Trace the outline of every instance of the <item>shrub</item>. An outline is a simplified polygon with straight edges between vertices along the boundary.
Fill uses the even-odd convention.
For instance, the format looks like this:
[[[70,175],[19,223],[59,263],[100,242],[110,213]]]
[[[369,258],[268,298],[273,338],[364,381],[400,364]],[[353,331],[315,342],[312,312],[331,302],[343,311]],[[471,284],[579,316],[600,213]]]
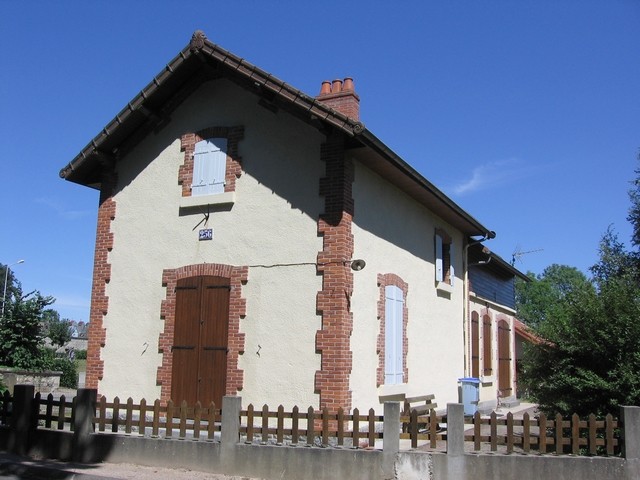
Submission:
[[[43,348],[41,354],[43,370],[61,371],[62,375],[60,381],[60,386],[67,388],[77,388],[77,368],[75,362],[66,356],[57,356],[54,350],[49,348]]]
[[[87,350],[83,349],[81,350],[77,350],[75,353],[75,358],[78,360],[86,360],[87,356]]]

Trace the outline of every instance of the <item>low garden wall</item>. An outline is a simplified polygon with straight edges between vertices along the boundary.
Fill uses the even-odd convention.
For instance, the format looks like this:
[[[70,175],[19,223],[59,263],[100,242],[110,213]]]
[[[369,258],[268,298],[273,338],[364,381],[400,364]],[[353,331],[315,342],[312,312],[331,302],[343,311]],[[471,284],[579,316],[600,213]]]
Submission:
[[[37,372],[15,369],[0,369],[0,376],[11,394],[13,394],[15,385],[33,385],[35,390],[45,394],[52,393],[60,388],[60,380],[62,375],[62,371],[49,371]]]
[[[445,451],[400,450],[402,422],[399,403],[385,402],[384,417],[367,417],[369,425],[376,425],[375,434],[363,449],[355,440],[353,432],[341,431],[341,422],[310,410],[307,417],[276,412],[275,418],[265,414],[255,423],[261,434],[252,435],[248,425],[249,411],[242,410],[241,397],[225,397],[221,408],[176,406],[134,405],[143,414],[136,418],[132,401],[108,405],[98,400],[96,390],[80,389],[74,401],[40,397],[31,386],[17,386],[11,399],[4,395],[0,418],[0,447],[20,454],[90,463],[105,461],[135,463],[140,465],[178,467],[230,475],[274,479],[399,479],[468,480],[480,478],[484,480],[499,479],[537,480],[541,478],[595,480],[628,480],[640,478],[640,407],[622,407],[617,426],[622,433],[616,455],[582,456],[555,453],[537,454],[469,452],[469,431],[461,404],[448,404],[446,418]],[[283,442],[281,435],[297,437],[299,429],[301,434],[314,437],[291,443]],[[345,446],[331,442],[334,428],[343,435]],[[568,446],[582,444],[563,437],[559,432],[556,441]],[[575,430],[579,424],[564,423],[557,419],[561,430]],[[290,420],[293,426],[291,430],[281,427]],[[11,409],[4,407],[10,401]]]

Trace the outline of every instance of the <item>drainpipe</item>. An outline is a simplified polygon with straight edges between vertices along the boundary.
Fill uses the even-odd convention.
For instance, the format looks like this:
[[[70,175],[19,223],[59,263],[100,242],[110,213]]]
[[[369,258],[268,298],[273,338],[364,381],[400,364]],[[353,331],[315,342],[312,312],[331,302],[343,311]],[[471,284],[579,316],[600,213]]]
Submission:
[[[468,329],[469,321],[468,323],[470,297],[469,278],[469,273],[468,250],[471,246],[482,243],[485,241],[495,238],[496,234],[494,231],[489,231],[485,233],[483,238],[467,243],[464,248],[463,262],[464,278],[463,314],[463,337],[464,359],[464,376],[469,377],[471,373],[469,358],[469,347],[468,343],[469,335]],[[491,259],[488,260],[484,262],[479,262],[479,264],[487,264]]]

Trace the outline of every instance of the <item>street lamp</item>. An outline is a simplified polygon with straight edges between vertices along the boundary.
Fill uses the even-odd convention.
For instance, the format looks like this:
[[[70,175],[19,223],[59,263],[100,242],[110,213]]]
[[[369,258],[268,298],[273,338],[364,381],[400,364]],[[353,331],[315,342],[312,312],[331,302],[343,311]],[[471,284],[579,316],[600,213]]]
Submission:
[[[10,265],[7,265],[5,270],[4,289],[3,295],[2,310],[1,317],[4,318],[4,314],[6,301],[6,295],[8,278],[8,274],[11,266],[24,263],[24,259],[22,259]]]

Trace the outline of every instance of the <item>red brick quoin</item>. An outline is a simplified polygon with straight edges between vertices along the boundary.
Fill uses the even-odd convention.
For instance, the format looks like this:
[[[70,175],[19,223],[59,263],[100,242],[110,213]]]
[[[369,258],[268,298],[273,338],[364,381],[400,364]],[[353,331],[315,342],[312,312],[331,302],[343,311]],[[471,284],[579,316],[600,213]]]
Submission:
[[[92,288],[89,329],[88,335],[87,358],[85,388],[97,389],[99,380],[103,379],[104,363],[100,358],[101,348],[105,346],[106,336],[106,330],[103,326],[103,320],[108,311],[108,297],[106,293],[106,285],[110,282],[111,266],[108,260],[109,252],[113,249],[114,237],[111,231],[111,223],[114,219],[116,214],[116,204],[113,198],[117,177],[111,164],[106,170],[102,179],[98,212]]]
[[[242,287],[248,281],[248,267],[240,267],[218,264],[198,264],[163,271],[162,283],[166,288],[166,298],[162,301],[161,310],[161,316],[164,320],[164,330],[159,336],[158,350],[162,355],[162,364],[157,371],[157,384],[161,386],[161,402],[166,403],[171,397],[171,380],[173,356],[171,349],[173,342],[175,323],[175,308],[176,296],[175,291],[178,280],[185,278],[197,276],[216,276],[230,279],[231,286],[229,303],[227,374],[225,395],[236,395],[243,387],[243,371],[238,368],[238,356],[244,352],[245,342],[245,334],[240,332],[240,319],[246,315],[246,300],[241,297]]]
[[[317,293],[317,309],[322,317],[322,328],[316,332],[316,349],[321,355],[321,369],[315,372],[315,390],[320,396],[320,407],[334,412],[341,407],[347,411],[351,409],[352,393],[349,388],[349,380],[352,368],[352,353],[350,347],[350,341],[353,325],[353,319],[350,310],[350,300],[353,289],[353,277],[350,266],[353,249],[352,223],[353,213],[352,187],[354,176],[354,167],[350,160],[345,159],[343,139],[338,135],[332,135],[321,147],[321,159],[325,162],[326,176],[320,180],[320,194],[325,197],[325,211],[318,220],[318,231],[323,237],[323,249],[317,256],[318,270],[323,276],[322,290]]]
[[[380,294],[377,308],[380,325],[380,329],[377,340],[377,353],[379,357],[379,364],[377,370],[377,387],[384,385],[385,359],[385,287],[391,285],[398,287],[402,290],[404,299],[403,310],[403,382],[407,384],[408,380],[407,353],[408,349],[407,327],[408,323],[408,313],[407,302],[408,284],[395,274],[378,274],[377,281],[380,288]]]
[[[241,167],[241,158],[238,153],[238,142],[244,138],[244,126],[235,126],[233,127],[210,127],[194,133],[187,133],[181,136],[181,151],[185,151],[184,162],[180,167],[178,174],[178,182],[182,187],[182,197],[191,197],[191,186],[193,174],[194,162],[193,158],[194,154],[195,144],[200,141],[210,138],[227,138],[227,154],[225,184],[225,192],[234,192],[236,179],[240,177],[242,172]]]

